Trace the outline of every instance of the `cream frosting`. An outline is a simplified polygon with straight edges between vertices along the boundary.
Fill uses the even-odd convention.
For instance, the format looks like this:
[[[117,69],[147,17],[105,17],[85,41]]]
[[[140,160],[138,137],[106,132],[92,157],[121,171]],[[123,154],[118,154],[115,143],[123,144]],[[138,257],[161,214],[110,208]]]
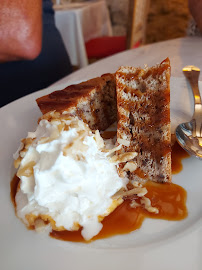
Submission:
[[[29,132],[27,138],[31,142],[25,151],[22,146],[15,155],[15,158],[20,157],[21,159],[18,174],[20,178],[20,188],[16,195],[17,211],[17,215],[27,224],[26,214],[31,213],[35,215],[49,215],[56,223],[56,227],[63,227],[67,230],[74,230],[78,229],[78,223],[82,228],[82,236],[87,240],[98,234],[102,228],[101,219],[106,216],[123,201],[119,199],[112,199],[113,195],[122,188],[126,186],[127,180],[119,177],[114,163],[110,162],[110,158],[107,151],[102,151],[106,146],[111,148],[115,147],[109,139],[105,145],[97,130],[94,134],[86,124],[76,118],[62,119],[63,118],[52,121],[41,120],[35,132]]]

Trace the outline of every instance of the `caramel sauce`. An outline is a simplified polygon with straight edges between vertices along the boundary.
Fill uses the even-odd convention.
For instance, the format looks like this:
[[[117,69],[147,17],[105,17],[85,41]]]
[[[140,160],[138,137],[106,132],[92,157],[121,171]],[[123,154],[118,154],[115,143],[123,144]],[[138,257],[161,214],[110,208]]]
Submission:
[[[117,133],[116,131],[103,131],[105,132],[101,133],[101,137],[104,139],[110,139],[115,137]]]
[[[176,174],[180,172],[183,169],[182,160],[183,159],[190,157],[190,155],[184,150],[180,146],[176,141],[172,148],[172,156],[171,154],[172,158],[171,157],[172,161],[172,174]]]
[[[134,173],[135,174],[141,178],[144,179],[146,179],[147,176],[145,172],[144,172],[139,168],[137,168]]]
[[[20,179],[16,176],[18,175],[14,175],[14,176],[11,182],[10,183],[10,194],[11,200],[13,204],[13,205],[16,209],[16,205],[15,198],[17,192],[18,186]]]
[[[99,239],[101,239],[120,234],[125,234],[133,231],[140,228],[145,218],[149,218],[171,220],[180,220],[184,219],[187,215],[186,200],[186,191],[181,187],[175,184],[163,184],[148,182],[146,185],[148,192],[146,196],[151,200],[151,206],[159,208],[159,214],[150,213],[141,207],[133,208],[130,207],[131,200],[126,200],[118,207],[108,216],[102,221],[103,227],[100,233],[90,240],[93,241]],[[81,242],[86,242],[81,235],[81,230],[75,232],[65,231],[52,231],[50,234],[51,237],[62,240],[66,241]]]
[[[186,192],[183,188],[178,185],[171,183],[166,183],[162,184],[151,182],[147,182],[146,185],[148,192],[146,195],[151,201],[151,206],[159,208],[159,214],[150,213],[141,207],[131,208],[130,205],[131,202],[128,198],[108,216],[102,221],[103,227],[100,233],[91,240],[92,241],[109,237],[115,235],[128,233],[140,228],[145,218],[149,218],[171,220],[181,220],[187,217],[186,198],[187,197]],[[172,149],[172,174],[179,173],[182,169],[182,159],[189,157],[189,156],[176,142]],[[76,242],[86,242],[81,235],[81,230],[73,232],[69,231],[53,231],[49,234],[52,237],[60,240]],[[16,175],[12,180],[10,186],[11,190],[10,194],[11,196],[11,200],[16,208],[15,199],[19,179]],[[108,135],[111,136],[110,132]]]

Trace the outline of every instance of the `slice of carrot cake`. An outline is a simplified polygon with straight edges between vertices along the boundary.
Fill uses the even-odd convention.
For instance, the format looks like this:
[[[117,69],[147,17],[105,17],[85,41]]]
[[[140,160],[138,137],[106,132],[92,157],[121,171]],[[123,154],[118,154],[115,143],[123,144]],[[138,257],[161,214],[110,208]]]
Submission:
[[[117,153],[120,157],[121,162],[118,166],[118,171],[120,176],[128,176],[130,180],[144,181],[149,180],[157,182],[171,182],[171,150],[170,143],[171,139],[170,126],[170,62],[168,58],[161,63],[150,68],[146,67],[144,69],[132,67],[120,67],[116,73],[117,97],[118,118],[117,137],[117,141],[121,148]],[[124,157],[125,152],[131,152],[131,159],[125,162]],[[134,152],[138,152],[136,158]]]
[[[62,90],[54,92],[48,95],[41,97],[36,100],[39,107],[43,114],[51,111],[64,112],[68,115],[72,116],[76,116],[83,120],[93,130],[97,129],[104,130],[117,120],[116,90],[115,74],[105,74],[100,77],[95,78],[81,83],[69,86]]]

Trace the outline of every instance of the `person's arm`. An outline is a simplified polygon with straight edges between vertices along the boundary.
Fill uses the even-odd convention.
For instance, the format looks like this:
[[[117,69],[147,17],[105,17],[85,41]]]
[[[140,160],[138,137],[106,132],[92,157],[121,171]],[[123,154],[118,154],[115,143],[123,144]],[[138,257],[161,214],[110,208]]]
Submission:
[[[31,60],[37,57],[41,51],[42,35],[42,0],[1,0],[0,7],[0,62],[12,61],[26,59]]]
[[[190,12],[194,19],[201,33],[202,33],[202,0],[189,0],[189,8]]]

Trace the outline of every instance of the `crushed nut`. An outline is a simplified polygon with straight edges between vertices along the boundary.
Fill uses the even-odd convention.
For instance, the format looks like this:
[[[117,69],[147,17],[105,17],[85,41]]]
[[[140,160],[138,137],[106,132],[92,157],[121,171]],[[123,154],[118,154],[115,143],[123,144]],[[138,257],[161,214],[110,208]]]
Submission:
[[[130,141],[125,139],[118,138],[117,141],[118,143],[127,147],[131,146],[130,145]]]
[[[151,202],[149,198],[145,197],[144,196],[141,200],[141,204],[143,204],[146,210],[149,212],[153,213],[158,214],[159,212],[158,208],[154,207],[151,206]]]
[[[127,152],[122,154],[116,155],[114,155],[110,160],[110,162],[116,163],[116,164],[129,161],[133,159],[137,156],[137,152]]]
[[[133,172],[137,169],[137,163],[133,161],[129,161],[131,162],[127,162],[123,168],[124,171],[128,171]]]
[[[20,167],[17,173],[18,178],[19,177],[24,176],[29,177],[33,175],[33,168],[36,163],[33,161],[30,162],[24,166]]]
[[[131,200],[130,206],[131,208],[135,208],[141,206],[141,205],[134,200],[132,202]]]
[[[101,136],[99,130],[96,130],[95,133],[95,141],[96,141],[99,148],[100,149],[101,149],[105,146],[104,141]]]

